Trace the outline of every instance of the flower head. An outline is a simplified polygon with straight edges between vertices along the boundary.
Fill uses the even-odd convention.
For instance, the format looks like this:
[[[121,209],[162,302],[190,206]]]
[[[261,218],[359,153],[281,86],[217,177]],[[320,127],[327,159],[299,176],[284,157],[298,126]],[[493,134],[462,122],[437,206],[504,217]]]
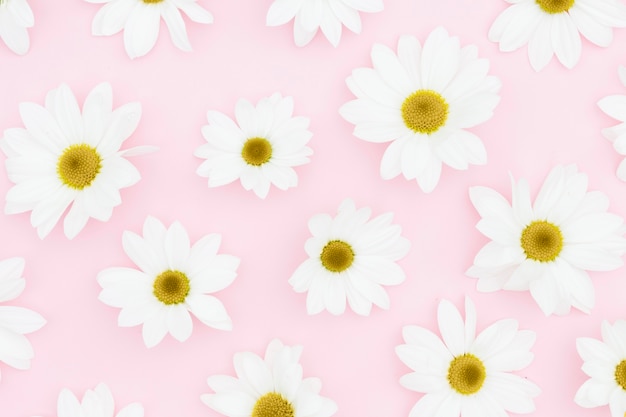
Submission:
[[[104,383],[100,383],[94,390],[87,390],[80,402],[72,392],[67,389],[62,390],[58,398],[57,417],[140,417],[144,417],[144,412],[143,406],[139,403],[132,403],[123,408],[116,414],[114,400],[108,387]]]
[[[29,35],[27,29],[34,26],[34,18],[32,10],[26,0],[0,0],[0,36],[7,46],[14,52],[19,55],[23,55],[27,53],[30,45]]]
[[[486,151],[480,139],[466,129],[480,124],[490,119],[499,100],[500,80],[488,75],[489,63],[486,59],[478,59],[475,45],[461,47],[458,38],[449,36],[444,28],[436,28],[428,37],[423,45],[413,36],[403,36],[399,39],[397,56],[389,47],[378,44],[373,46],[371,56],[374,68],[357,68],[347,80],[347,85],[357,99],[344,104],[339,111],[346,120],[355,125],[354,135],[360,139],[374,143],[391,142],[384,153],[380,168],[381,178],[390,179],[402,174],[407,180],[416,179],[423,192],[431,192],[438,183],[443,163],[455,169],[464,170],[471,164],[486,164]]]
[[[158,344],[168,332],[179,341],[187,340],[192,332],[192,322],[190,312],[206,325],[217,329],[230,330],[233,325],[221,301],[209,294],[222,290],[234,281],[239,261],[236,257],[217,253],[221,242],[221,236],[217,234],[206,235],[191,247],[188,234],[179,222],[174,222],[168,229],[156,218],[148,217],[143,226],[143,237],[127,231],[123,234],[123,246],[126,253],[141,270],[122,267],[107,268],[99,273],[98,281],[102,288],[99,298],[105,304],[122,309],[118,318],[118,326],[127,327],[143,324],[143,338],[146,346],[152,347]]]
[[[615,150],[621,155],[626,155],[626,95],[612,95],[603,98],[598,103],[598,105],[604,113],[619,121],[620,123],[612,127],[604,129],[602,133],[606,138],[612,142]],[[617,177],[623,181],[626,181],[626,157],[620,164],[617,170]],[[619,67],[619,74],[620,80],[625,87],[626,85],[626,67]]]

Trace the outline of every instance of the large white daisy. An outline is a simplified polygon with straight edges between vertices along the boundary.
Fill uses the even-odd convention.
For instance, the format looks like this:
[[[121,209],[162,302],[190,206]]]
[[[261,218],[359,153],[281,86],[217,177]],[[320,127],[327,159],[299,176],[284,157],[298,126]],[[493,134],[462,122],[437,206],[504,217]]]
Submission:
[[[517,50],[528,43],[528,55],[532,67],[537,71],[545,67],[555,54],[560,62],[567,68],[573,68],[579,60],[581,53],[581,41],[580,34],[596,45],[606,47],[610,45],[613,36],[612,27],[626,27],[626,6],[619,0],[505,0],[513,4],[501,13],[491,26],[488,36],[491,41],[499,43],[500,50],[507,52]]]
[[[298,177],[293,167],[308,163],[312,150],[306,146],[313,134],[308,130],[309,119],[301,116],[293,117],[293,99],[276,93],[270,97],[261,99],[255,107],[248,100],[240,99],[235,106],[236,123],[222,112],[212,111],[207,112],[208,125],[203,126],[202,133],[207,142],[196,149],[195,155],[206,160],[196,169],[199,176],[208,177],[208,187],[214,187],[225,185],[239,179],[245,190],[253,190],[261,199],[266,197],[272,184],[283,191],[298,184]]]
[[[604,113],[619,121],[619,124],[609,128],[604,129],[602,132],[607,139],[612,142],[615,150],[621,155],[626,155],[626,95],[612,95],[603,98],[598,103],[598,105]],[[624,158],[618,168],[616,174],[622,181],[626,181],[626,158]],[[626,67],[619,67],[619,74],[620,80],[625,87],[626,85]]]
[[[333,46],[338,46],[341,37],[343,24],[350,30],[357,34],[361,32],[361,21],[359,12],[379,12],[383,10],[384,5],[382,0],[274,0],[267,13],[266,22],[267,26],[281,26],[294,19],[294,39],[297,46],[303,46],[309,43],[320,29]]]
[[[0,360],[8,365],[17,369],[29,369],[34,354],[32,346],[25,335],[40,329],[46,322],[42,316],[28,309],[21,307],[1,305],[0,310]],[[25,286],[25,281],[22,277],[25,261],[21,258],[10,258],[0,261],[0,302],[5,302],[13,300],[21,294]]]
[[[343,314],[346,306],[346,299],[354,312],[366,316],[370,314],[372,303],[386,310],[391,304],[383,286],[401,284],[405,278],[405,273],[396,262],[407,254],[411,243],[401,235],[401,226],[392,224],[393,213],[385,213],[370,220],[371,211],[368,207],[357,209],[353,201],[346,198],[340,205],[337,216],[333,218],[327,214],[318,214],[311,218],[308,225],[312,235],[305,243],[305,250],[309,258],[296,269],[289,281],[296,292],[307,292],[306,306],[309,314],[316,314],[326,309],[333,315]]]
[[[202,395],[201,400],[212,409],[228,417],[329,417],[338,410],[334,401],[319,395],[321,388],[321,380],[313,377],[303,378],[303,371],[299,361],[302,350],[302,346],[285,346],[276,338],[268,345],[264,359],[251,352],[239,352],[234,355],[234,366],[237,377],[225,375],[210,376],[207,381],[209,386],[215,393]]]
[[[440,300],[437,317],[441,339],[427,328],[411,325],[402,327],[405,344],[397,346],[396,351],[399,357],[414,372],[404,375],[400,380],[401,385],[411,390],[426,394],[411,409],[410,417],[450,417],[507,416],[507,411],[515,413],[531,413],[535,408],[533,398],[540,394],[540,389],[532,382],[510,372],[522,370],[533,360],[533,354],[529,351],[535,340],[534,332],[527,330],[518,330],[518,322],[513,319],[505,319],[495,322],[476,336],[476,309],[470,299],[465,299],[465,322],[452,302]]]
[[[154,46],[158,37],[162,17],[168,27],[171,39],[175,46],[184,51],[191,51],[191,46],[187,35],[185,23],[179,10],[180,9],[194,22],[208,24],[213,22],[213,17],[211,13],[204,9],[194,0],[85,0],[91,3],[106,3],[98,12],[94,18],[92,25],[92,34],[96,36],[110,36],[124,30],[124,43],[126,51],[130,58],[140,57],[148,53]]]
[[[34,18],[32,10],[26,0],[0,0],[0,36],[7,46],[17,54],[22,55],[27,54],[30,44],[27,28],[33,27],[34,23]]]
[[[571,306],[589,313],[594,304],[594,288],[587,271],[607,271],[616,269],[623,264],[621,257],[626,250],[623,220],[620,216],[607,212],[609,202],[606,195],[597,191],[587,192],[587,175],[578,172],[574,165],[556,167],[549,173],[532,206],[528,182],[522,179],[516,183],[512,179],[512,204],[494,190],[480,186],[470,188],[470,199],[482,218],[477,225],[478,230],[492,240],[479,251],[467,273],[471,277],[478,278],[477,288],[481,291],[511,290],[520,291],[530,290],[531,295],[545,314],[568,314]]]
[[[391,142],[384,154],[380,168],[381,178],[390,179],[402,174],[407,179],[416,179],[423,191],[431,192],[438,183],[443,163],[455,169],[464,170],[471,164],[486,164],[486,152],[481,140],[467,129],[489,120],[499,100],[500,80],[488,75],[489,63],[486,59],[478,59],[475,45],[461,47],[458,38],[450,36],[441,26],[433,31],[422,46],[418,40],[411,36],[403,36],[399,39],[397,56],[389,47],[378,44],[373,45],[371,56],[374,68],[357,68],[346,81],[348,86],[357,99],[344,104],[339,111],[346,120],[355,125],[354,136],[375,143]]]
[[[109,388],[103,383],[99,383],[94,390],[87,390],[80,402],[76,396],[68,389],[63,389],[58,396],[57,417],[144,417],[144,411],[143,406],[139,403],[131,403],[115,413],[115,403]]]
[[[107,82],[97,86],[90,92],[83,105],[82,113],[70,88],[64,84],[46,94],[45,107],[35,103],[20,103],[20,115],[26,128],[14,128],[5,130],[3,139],[0,144],[7,157],[6,168],[9,179],[16,184],[7,192],[5,214],[13,214],[31,211],[31,225],[35,227],[40,238],[44,238],[57,223],[67,208],[71,207],[64,219],[64,233],[70,240],[83,229],[90,217],[104,222],[110,219],[114,207],[121,204],[120,189],[133,185],[140,180],[140,173],[125,157],[153,151],[154,147],[139,147],[120,151],[122,144],[134,131],[140,119],[141,107],[139,103],[129,103],[112,111],[112,88]]]
[[[121,309],[118,319],[119,326],[128,327],[143,324],[142,333],[146,346],[152,347],[158,344],[168,332],[179,341],[187,340],[192,332],[192,321],[189,311],[205,325],[222,330],[231,330],[232,323],[221,301],[210,294],[220,291],[231,284],[235,278],[240,259],[230,255],[217,254],[221,241],[221,236],[217,234],[206,235],[191,246],[188,234],[179,222],[174,222],[168,229],[155,217],[147,217],[143,229],[143,237],[128,231],[123,234],[123,247],[127,254],[140,270],[123,267],[108,268],[98,273],[98,281],[102,288],[99,299],[106,304]]]
[[[590,378],[576,391],[575,402],[582,407],[590,408],[609,405],[611,417],[623,417],[626,413],[626,321],[618,319],[613,326],[606,321],[602,321],[601,332],[603,341],[585,337],[581,337],[576,340],[577,351],[583,360],[582,369]]]

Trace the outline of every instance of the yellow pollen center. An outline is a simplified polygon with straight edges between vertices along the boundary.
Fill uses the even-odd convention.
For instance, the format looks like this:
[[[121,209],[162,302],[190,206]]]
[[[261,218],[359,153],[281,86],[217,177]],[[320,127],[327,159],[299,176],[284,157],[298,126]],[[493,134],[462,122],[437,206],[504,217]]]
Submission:
[[[293,407],[281,394],[274,392],[270,392],[260,397],[255,404],[252,413],[251,417],[295,417],[295,411]]]
[[[467,395],[475,394],[481,389],[486,377],[486,370],[482,361],[472,354],[466,353],[456,357],[452,360],[448,369],[447,379],[451,387],[460,394]]]
[[[547,262],[554,261],[560,253],[563,247],[563,236],[558,226],[544,220],[532,221],[522,232],[520,242],[526,256],[530,259],[541,262]]]
[[[618,385],[624,390],[626,390],[626,359],[624,360],[623,360],[616,366],[615,371],[615,379]]]
[[[556,14],[568,11],[574,4],[576,0],[536,0],[536,2],[543,11],[549,14]]]
[[[329,271],[338,273],[347,270],[352,264],[355,256],[351,245],[341,240],[334,240],[327,243],[322,250],[320,257],[322,265]]]
[[[144,2],[142,3],[149,4],[154,4],[159,3],[165,1],[163,0],[141,0]]]
[[[255,166],[261,166],[270,160],[272,156],[272,147],[270,143],[267,139],[258,137],[248,139],[245,143],[241,152],[242,157],[247,164]]]
[[[158,300],[167,305],[178,304],[184,302],[190,290],[190,281],[184,273],[176,270],[167,270],[156,277],[153,286],[153,293]]]
[[[96,149],[86,144],[75,144],[68,147],[64,150],[57,163],[57,173],[62,182],[69,187],[74,189],[81,190],[89,186],[97,176],[102,167],[102,160]]]
[[[449,106],[443,97],[435,91],[431,90],[418,90],[406,98],[401,107],[402,117],[406,126],[415,132],[426,134],[430,134],[435,132],[444,125],[447,119]]]

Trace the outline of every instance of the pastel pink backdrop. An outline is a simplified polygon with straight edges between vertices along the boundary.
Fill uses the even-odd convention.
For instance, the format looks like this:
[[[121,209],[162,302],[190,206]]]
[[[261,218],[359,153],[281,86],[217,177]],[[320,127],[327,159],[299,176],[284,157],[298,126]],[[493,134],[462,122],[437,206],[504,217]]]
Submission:
[[[211,374],[233,374],[232,354],[246,350],[262,354],[271,338],[305,346],[302,358],[305,376],[319,376],[323,383],[322,394],[338,402],[338,416],[406,416],[420,395],[400,387],[398,379],[410,370],[395,356],[394,347],[402,343],[401,326],[415,324],[435,330],[438,300],[448,298],[460,308],[466,294],[477,303],[479,330],[498,319],[511,317],[537,333],[534,363],[520,373],[542,387],[534,416],[607,416],[608,408],[586,410],[573,403],[574,394],[585,379],[575,345],[576,336],[600,337],[600,322],[624,318],[625,267],[610,273],[592,273],[598,299],[591,315],[575,311],[565,317],[544,317],[528,293],[477,293],[474,281],[463,274],[487,240],[473,227],[479,218],[468,199],[468,186],[487,185],[510,197],[509,173],[528,179],[535,193],[553,165],[573,163],[589,175],[590,188],[604,191],[611,199],[611,211],[626,217],[625,185],[613,175],[620,160],[600,130],[616,123],[597,108],[596,101],[609,94],[626,94],[618,79],[618,66],[626,63],[626,30],[616,30],[612,47],[603,50],[584,40],[581,62],[570,72],[554,61],[540,74],[530,69],[526,49],[503,54],[486,37],[491,23],[508,4],[501,0],[385,0],[385,12],[363,16],[363,33],[357,36],[345,30],[336,50],[319,34],[307,48],[294,47],[291,23],[274,29],[264,24],[271,0],[198,0],[216,19],[212,26],[187,22],[193,53],[184,53],[174,48],[164,25],[156,46],[147,56],[131,61],[124,52],[122,36],[93,37],[89,28],[99,6],[78,0],[29,0],[36,20],[29,54],[20,58],[0,44],[0,129],[22,126],[17,105],[25,101],[43,103],[46,92],[65,81],[82,102],[90,89],[104,80],[112,83],[115,107],[134,100],[142,103],[144,116],[126,146],[157,145],[160,152],[132,159],[141,172],[142,181],[122,193],[123,201],[107,224],[92,220],[77,238],[68,242],[59,226],[43,241],[39,240],[26,215],[0,216],[0,257],[24,256],[27,288],[15,304],[32,308],[49,320],[43,329],[29,336],[36,352],[30,371],[16,371],[1,363],[0,416],[56,416],[56,398],[65,386],[80,396],[101,381],[109,385],[119,407],[134,401],[143,403],[147,417],[219,416],[200,402],[199,395],[209,391],[205,381]],[[352,97],[344,81],[353,68],[372,65],[368,54],[376,41],[395,48],[400,35],[411,34],[422,40],[439,24],[466,44],[477,44],[480,56],[491,59],[491,73],[502,79],[501,101],[490,121],[472,130],[481,137],[488,151],[488,165],[463,172],[445,168],[439,186],[428,196],[402,177],[386,182],[379,177],[379,163],[386,145],[365,143],[353,137],[352,126],[339,117],[338,108]],[[149,213],[167,224],[179,219],[195,241],[207,233],[223,234],[222,252],[242,258],[237,280],[219,294],[233,320],[234,331],[224,332],[205,327],[195,319],[193,335],[183,344],[168,337],[154,349],[144,347],[140,328],[118,328],[118,310],[98,302],[97,272],[109,266],[133,266],[120,245],[123,230],[138,232]],[[353,314],[307,316],[304,295],[295,293],[286,281],[306,256],[302,245],[309,236],[307,220],[318,212],[334,213],[340,201],[348,196],[377,214],[392,211],[413,247],[400,263],[408,275],[405,284],[390,288],[391,310],[374,309],[368,318]],[[276,92],[295,97],[295,114],[311,118],[313,162],[297,169],[300,185],[286,193],[273,188],[265,201],[235,184],[211,190],[194,172],[201,161],[192,154],[204,141],[199,131],[209,108],[231,115],[238,98],[258,99]],[[4,173],[0,173],[0,196],[12,186]]]

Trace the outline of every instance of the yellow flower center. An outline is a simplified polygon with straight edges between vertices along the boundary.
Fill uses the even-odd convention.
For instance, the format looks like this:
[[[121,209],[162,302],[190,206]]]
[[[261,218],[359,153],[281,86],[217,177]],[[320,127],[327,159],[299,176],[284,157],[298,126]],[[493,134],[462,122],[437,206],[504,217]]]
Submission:
[[[624,390],[626,390],[626,359],[624,360],[623,360],[616,366],[615,371],[615,380],[620,387]]]
[[[241,153],[242,157],[247,164],[255,166],[261,166],[270,160],[272,156],[272,147],[270,143],[266,138],[255,137],[247,140],[244,145]]]
[[[86,144],[75,144],[68,147],[64,150],[57,163],[57,173],[62,182],[69,187],[74,189],[81,190],[89,186],[97,176],[102,167],[102,160],[96,149]]]
[[[292,405],[281,395],[275,392],[270,392],[260,397],[255,404],[252,413],[251,417],[295,417],[295,411]]]
[[[407,127],[415,132],[426,134],[430,134],[435,132],[444,125],[447,119],[449,106],[443,97],[435,91],[431,90],[418,90],[405,99],[402,105],[401,110],[404,122]]]
[[[543,11],[549,14],[555,14],[559,13],[566,12],[575,4],[575,0],[536,0],[536,2]]]
[[[153,286],[153,293],[158,300],[167,305],[178,304],[184,302],[190,290],[190,281],[184,273],[176,270],[167,270],[156,277]]]
[[[525,253],[527,258],[542,262],[547,262],[554,261],[560,253],[563,247],[563,236],[558,226],[544,220],[532,221],[522,232],[521,237],[521,246]]]
[[[448,369],[447,379],[451,387],[460,394],[467,395],[475,394],[481,389],[486,377],[486,370],[482,361],[472,354],[466,353],[456,357],[452,360]]]
[[[341,240],[334,240],[327,243],[322,250],[320,257],[322,265],[329,271],[338,273],[344,271],[349,268],[352,264],[355,256],[351,245]]]
[[[141,0],[146,4],[155,4],[165,1],[163,0]]]

